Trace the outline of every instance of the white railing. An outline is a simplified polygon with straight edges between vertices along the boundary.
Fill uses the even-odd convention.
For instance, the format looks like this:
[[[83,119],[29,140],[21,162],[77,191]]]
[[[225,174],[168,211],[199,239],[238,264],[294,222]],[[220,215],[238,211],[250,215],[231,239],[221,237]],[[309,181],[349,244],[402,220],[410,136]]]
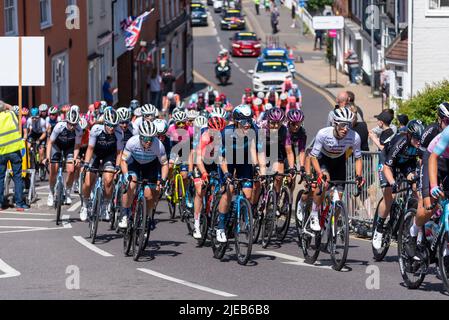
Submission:
[[[296,6],[297,10],[297,15],[304,23],[308,28],[313,35],[315,35],[315,31],[313,27],[313,18],[306,8],[302,8],[302,10],[298,5]],[[291,10],[292,2],[297,0],[284,0],[284,5]]]

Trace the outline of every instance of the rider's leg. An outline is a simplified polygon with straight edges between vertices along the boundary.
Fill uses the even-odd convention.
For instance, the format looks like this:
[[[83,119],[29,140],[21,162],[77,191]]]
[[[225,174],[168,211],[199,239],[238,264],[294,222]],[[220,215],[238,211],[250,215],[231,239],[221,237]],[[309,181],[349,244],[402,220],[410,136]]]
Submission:
[[[38,164],[42,164],[42,162],[45,158],[45,146],[41,146],[43,145],[39,146],[39,159],[40,163]]]
[[[274,183],[274,187],[277,195],[279,195],[281,189],[283,178],[282,176],[277,176],[275,179]],[[284,173],[284,169],[285,167],[283,162],[278,161],[274,163],[273,167],[273,171],[279,173],[279,174],[283,174]]]

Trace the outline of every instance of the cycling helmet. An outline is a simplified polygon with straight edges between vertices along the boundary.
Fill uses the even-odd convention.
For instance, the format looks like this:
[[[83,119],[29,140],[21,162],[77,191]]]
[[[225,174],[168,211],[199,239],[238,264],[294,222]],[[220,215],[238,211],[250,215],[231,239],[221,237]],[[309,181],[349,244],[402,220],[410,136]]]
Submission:
[[[443,118],[449,119],[449,104],[448,102],[444,102],[440,104],[438,108],[438,115],[440,119],[445,119]]]
[[[160,135],[165,135],[168,131],[169,127],[167,122],[165,120],[161,119],[157,119],[152,123],[156,126],[157,130],[157,133]]]
[[[233,118],[235,121],[244,120],[248,120],[252,119],[253,116],[252,111],[250,107],[246,105],[240,105],[235,108],[233,112]]]
[[[276,87],[273,86],[269,88],[269,92],[272,93],[276,92]]]
[[[222,93],[222,94],[219,95],[219,100],[220,98],[221,102],[225,103],[227,99],[227,96],[226,95]]]
[[[48,111],[48,105],[44,104],[41,104],[39,107],[39,112],[44,112]]]
[[[141,112],[143,117],[154,116],[156,116],[157,112],[157,108],[155,106],[150,104],[146,104],[141,108]]]
[[[203,92],[199,92],[198,95],[198,99],[202,98],[203,100],[205,98],[205,94]]]
[[[62,112],[65,113],[69,112],[71,108],[71,106],[69,105],[64,105],[61,109]]]
[[[227,117],[227,113],[224,109],[220,108],[213,108],[211,112],[210,113],[210,117],[216,117],[226,119]]]
[[[303,122],[305,117],[303,111],[301,110],[296,109],[294,110],[290,110],[287,115],[287,118],[289,122],[297,123],[299,122]]]
[[[187,121],[187,116],[186,112],[182,111],[177,111],[179,112],[173,113],[173,120],[176,122],[183,122]]]
[[[263,100],[265,98],[265,94],[263,92],[259,92],[257,95],[258,98]]]
[[[104,123],[109,125],[113,125],[113,126],[117,125],[119,121],[119,117],[117,113],[114,109],[110,108],[108,108],[104,113]]]
[[[153,137],[157,136],[158,132],[156,125],[149,121],[143,121],[139,127],[139,135],[142,137]]]
[[[407,129],[407,131],[411,136],[412,137],[416,139],[421,140],[422,135],[425,129],[423,124],[421,120],[413,120],[409,122],[406,127]]]
[[[208,121],[206,117],[202,116],[198,116],[195,120],[194,123],[195,127],[201,129],[208,127]]]
[[[292,89],[297,90],[298,89],[298,85],[297,84],[293,84],[292,87]]]
[[[71,108],[71,110],[76,110],[79,114],[80,112],[80,107],[76,105],[73,105]]]
[[[197,108],[197,104],[194,102],[192,102],[188,104],[188,108],[186,109],[191,110],[196,110]]]
[[[133,111],[140,107],[140,102],[137,100],[133,100],[131,101],[129,106],[132,111]]]
[[[189,110],[187,113],[187,118],[190,120],[194,120],[201,115],[200,114],[198,111],[194,110]]]
[[[245,88],[245,93],[251,93],[252,92],[251,88]]]
[[[88,123],[86,119],[82,117],[83,118],[80,118],[79,122],[79,126],[80,126],[82,130],[84,130],[88,127]]]
[[[39,115],[39,109],[35,107],[34,106],[31,110],[31,117],[38,117]]]
[[[76,109],[72,109],[67,113],[66,117],[66,121],[71,124],[75,125],[79,123],[80,117],[79,113]]]
[[[14,105],[16,106],[12,106],[14,107],[12,108],[14,112],[18,117],[19,114],[19,110],[20,112],[19,107],[20,106]]]
[[[119,121],[129,121],[131,118],[131,113],[129,109],[127,108],[119,108],[117,111],[117,113],[119,117]]]
[[[343,108],[339,108],[335,110],[334,110],[333,114],[334,122],[337,123],[352,123],[354,119],[355,116],[353,112],[347,108],[345,107]]]
[[[283,101],[287,100],[288,99],[288,95],[286,93],[282,93],[280,96],[280,100]]]
[[[261,100],[263,99],[257,98],[255,99],[254,100],[254,105],[260,107],[258,106],[262,105],[263,101]]]
[[[102,101],[101,100],[100,105],[103,109],[103,110],[108,107],[108,105],[106,101]]]
[[[282,122],[285,118],[285,113],[282,109],[278,108],[272,108],[267,114],[267,120],[270,122]]]
[[[26,117],[27,116],[28,116],[30,112],[28,108],[24,107],[23,109],[22,107],[22,115]]]
[[[245,103],[249,105],[251,105],[253,102],[253,98],[252,97],[249,97],[245,98]]]
[[[134,112],[134,116],[139,117],[143,116],[142,115],[142,112],[140,107],[139,107],[135,109]]]
[[[268,104],[265,104],[265,111],[268,111],[272,109],[273,107],[274,106],[270,103],[266,103]]]
[[[167,99],[172,100],[174,97],[174,93],[173,92],[169,92],[168,94],[167,92]]]
[[[54,106],[50,108],[49,113],[51,115],[56,115],[60,112],[59,111],[58,107]]]
[[[226,122],[223,118],[219,117],[213,117],[209,119],[208,124],[208,128],[211,130],[223,131],[224,130],[226,126]]]

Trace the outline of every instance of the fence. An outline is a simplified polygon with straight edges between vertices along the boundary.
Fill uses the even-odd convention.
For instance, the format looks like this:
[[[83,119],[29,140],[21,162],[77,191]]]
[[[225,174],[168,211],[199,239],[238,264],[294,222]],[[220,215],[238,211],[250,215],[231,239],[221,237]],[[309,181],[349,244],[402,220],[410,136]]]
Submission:
[[[292,3],[292,1],[295,1],[297,10],[296,13],[297,15],[303,22],[308,28],[313,35],[315,36],[315,31],[313,27],[313,18],[309,12],[304,8],[301,9],[298,4],[296,0],[284,0],[284,4],[287,8],[291,9]]]

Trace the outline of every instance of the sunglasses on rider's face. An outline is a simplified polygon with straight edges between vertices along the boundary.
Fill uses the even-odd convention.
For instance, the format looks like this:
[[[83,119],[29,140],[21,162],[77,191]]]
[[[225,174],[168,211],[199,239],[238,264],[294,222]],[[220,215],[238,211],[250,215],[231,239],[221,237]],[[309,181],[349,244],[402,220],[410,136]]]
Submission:
[[[110,123],[106,123],[105,126],[111,129],[115,128],[115,125]]]
[[[297,128],[301,127],[301,123],[299,122],[289,122],[289,126],[294,127],[292,128]]]
[[[271,122],[269,123],[271,127],[280,127],[281,123],[282,122]]]
[[[337,123],[337,127],[339,130],[343,130],[345,129],[347,130],[351,128],[353,126],[349,123]]]
[[[236,122],[242,126],[246,126],[251,125],[251,120],[246,120],[247,119],[243,120],[240,120]]]
[[[129,125],[129,121],[120,121],[120,123],[118,124],[123,125]]]
[[[146,143],[150,143],[150,142],[152,143],[154,138],[152,137],[140,137],[141,142]]]
[[[182,127],[180,128],[186,127],[187,123],[186,125],[186,122],[177,122],[176,125],[178,127]]]

